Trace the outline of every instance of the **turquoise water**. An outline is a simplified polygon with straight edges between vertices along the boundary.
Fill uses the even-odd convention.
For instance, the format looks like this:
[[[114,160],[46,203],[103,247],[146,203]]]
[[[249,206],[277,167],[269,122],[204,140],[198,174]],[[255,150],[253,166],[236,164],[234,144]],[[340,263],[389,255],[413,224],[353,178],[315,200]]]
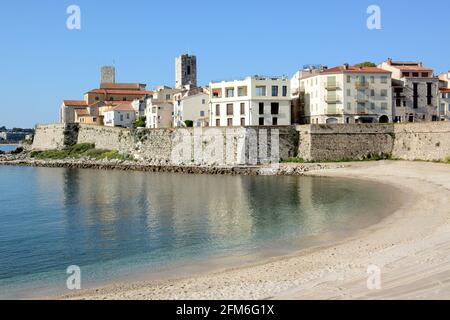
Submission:
[[[0,151],[8,152],[16,150],[16,148],[19,146],[15,145],[1,145],[0,143]]]
[[[83,288],[144,272],[151,274],[179,264],[194,264],[237,254],[261,252],[271,248],[296,249],[306,237],[332,232],[344,233],[378,221],[385,215],[393,200],[393,192],[388,186],[353,180],[306,177],[261,177],[164,174],[133,172],[15,167],[0,167],[0,298],[20,298],[52,292],[65,292],[66,270],[69,265],[81,266]]]

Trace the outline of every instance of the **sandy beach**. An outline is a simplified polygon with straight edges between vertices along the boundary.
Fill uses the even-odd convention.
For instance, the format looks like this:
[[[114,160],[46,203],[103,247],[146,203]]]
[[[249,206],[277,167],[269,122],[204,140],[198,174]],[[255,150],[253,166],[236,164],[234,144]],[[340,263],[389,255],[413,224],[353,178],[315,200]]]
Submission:
[[[64,299],[450,299],[450,166],[446,164],[396,161],[346,163],[345,168],[330,168],[309,172],[305,174],[333,177],[343,177],[363,179],[389,184],[405,191],[408,196],[403,196],[401,207],[379,223],[356,233],[342,241],[330,244],[324,247],[306,249],[287,257],[272,259],[261,264],[230,269],[167,281],[143,281],[132,284],[119,284],[101,288],[82,291],[75,295],[58,297]],[[381,289],[371,290],[367,289],[367,268],[373,264],[381,270]]]

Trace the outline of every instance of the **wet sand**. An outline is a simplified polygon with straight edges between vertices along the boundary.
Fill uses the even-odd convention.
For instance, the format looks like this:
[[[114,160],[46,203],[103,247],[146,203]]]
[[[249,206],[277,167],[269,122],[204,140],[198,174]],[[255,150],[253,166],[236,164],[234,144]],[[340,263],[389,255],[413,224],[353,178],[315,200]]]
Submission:
[[[445,164],[395,161],[370,162],[348,163],[344,168],[326,169],[308,172],[308,175],[355,178],[386,183],[403,190],[409,195],[401,198],[403,202],[400,208],[379,223],[358,232],[346,239],[326,246],[306,249],[289,256],[269,260],[263,263],[201,274],[183,278],[161,281],[142,281],[132,284],[120,284],[82,291],[75,295],[59,297],[65,299],[398,299],[450,299],[450,166]],[[381,290],[369,290],[367,286],[367,268],[374,264],[381,270]]]

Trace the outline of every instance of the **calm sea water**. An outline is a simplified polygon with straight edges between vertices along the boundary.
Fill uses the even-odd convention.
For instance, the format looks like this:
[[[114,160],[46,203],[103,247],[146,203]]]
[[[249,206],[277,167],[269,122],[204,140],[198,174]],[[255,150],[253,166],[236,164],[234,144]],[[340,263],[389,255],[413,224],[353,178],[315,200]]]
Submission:
[[[19,298],[54,290],[64,292],[68,265],[81,266],[83,286],[88,286],[144,271],[149,273],[176,265],[209,261],[215,258],[262,251],[275,248],[295,248],[310,236],[333,232],[347,232],[378,221],[387,211],[393,200],[393,192],[387,186],[351,180],[304,177],[261,177],[160,174],[132,172],[37,168],[0,166],[0,297]]]
[[[15,150],[19,146],[15,145],[4,145],[0,144],[0,151],[9,152]]]

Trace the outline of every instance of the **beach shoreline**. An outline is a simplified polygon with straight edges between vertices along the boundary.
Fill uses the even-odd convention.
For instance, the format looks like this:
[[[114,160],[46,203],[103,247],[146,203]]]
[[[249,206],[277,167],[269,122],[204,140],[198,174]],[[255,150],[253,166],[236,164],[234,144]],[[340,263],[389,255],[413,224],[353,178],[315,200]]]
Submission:
[[[274,259],[261,263],[164,281],[142,281],[130,284],[117,284],[88,290],[56,298],[63,299],[152,299],[158,300],[205,299],[355,299],[434,298],[443,299],[450,298],[450,269],[447,256],[450,251],[450,224],[449,220],[450,194],[450,173],[446,164],[396,161],[350,163],[334,167],[328,167],[301,173],[318,176],[356,178],[389,184],[402,189],[408,194],[400,208],[377,224],[363,229],[345,240],[325,246],[302,250],[295,254]],[[372,264],[380,268],[382,279],[382,290],[369,290],[367,286],[367,270]],[[287,167],[295,167],[299,165],[286,164]]]

